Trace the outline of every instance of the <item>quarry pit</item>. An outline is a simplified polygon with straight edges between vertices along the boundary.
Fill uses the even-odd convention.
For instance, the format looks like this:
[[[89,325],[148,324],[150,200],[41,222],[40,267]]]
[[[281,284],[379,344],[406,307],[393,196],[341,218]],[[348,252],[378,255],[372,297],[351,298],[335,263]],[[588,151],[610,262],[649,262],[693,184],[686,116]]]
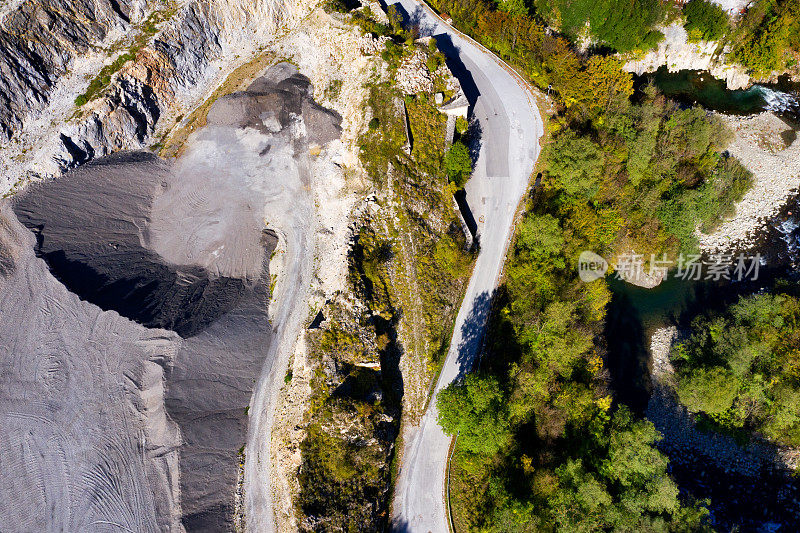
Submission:
[[[0,487],[0,518],[23,531],[213,531],[232,530],[236,493],[252,418],[264,414],[249,412],[256,387],[271,385],[259,376],[275,375],[276,340],[294,303],[290,298],[274,298],[270,259],[280,240],[287,251],[282,277],[299,286],[307,278],[311,263],[305,237],[312,228],[314,207],[310,189],[312,154],[340,135],[340,116],[314,103],[311,83],[287,62],[272,66],[246,90],[219,98],[209,110],[207,125],[191,136],[181,158],[167,162],[148,152],[125,152],[94,160],[58,178],[36,184],[0,205],[0,376],[0,477],[9,481]]]

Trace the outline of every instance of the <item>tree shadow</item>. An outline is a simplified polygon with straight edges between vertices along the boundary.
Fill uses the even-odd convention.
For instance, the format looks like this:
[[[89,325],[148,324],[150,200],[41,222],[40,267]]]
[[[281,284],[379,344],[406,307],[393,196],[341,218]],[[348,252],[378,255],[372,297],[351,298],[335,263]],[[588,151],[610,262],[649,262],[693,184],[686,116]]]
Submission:
[[[392,520],[389,527],[389,531],[392,533],[410,533],[411,530],[410,525],[407,520],[401,518],[397,518]]]
[[[465,189],[460,189],[453,194],[463,218],[474,240],[477,235],[477,223],[467,200]]]
[[[470,312],[461,327],[461,338],[458,348],[456,360],[459,370],[456,379],[461,379],[469,372],[476,360],[480,355],[487,326],[487,322],[491,308],[493,292],[483,291],[474,298]]]
[[[433,37],[435,30],[435,24],[427,22],[426,21],[425,13],[422,6],[418,5],[408,17],[407,22],[410,27],[417,29],[417,33],[420,38],[425,37]]]
[[[483,127],[480,121],[473,116],[469,122],[469,126],[464,136],[469,149],[473,168],[474,169],[478,159],[482,145]]]
[[[637,313],[628,296],[620,292],[615,292],[607,309],[605,329],[608,352],[607,365],[611,375],[611,385],[616,400],[629,406],[635,412],[642,414],[646,408],[651,389],[650,374],[648,366],[649,354],[646,346],[645,331]]]

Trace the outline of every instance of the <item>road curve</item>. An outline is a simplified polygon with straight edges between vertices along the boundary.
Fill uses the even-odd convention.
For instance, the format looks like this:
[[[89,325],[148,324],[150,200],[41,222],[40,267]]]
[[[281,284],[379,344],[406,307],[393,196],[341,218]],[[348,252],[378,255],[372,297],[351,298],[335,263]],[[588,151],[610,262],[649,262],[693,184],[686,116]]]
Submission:
[[[438,424],[435,397],[438,392],[469,370],[478,352],[485,328],[493,292],[497,286],[504,261],[517,207],[528,187],[530,176],[539,153],[539,139],[543,133],[542,121],[530,89],[513,71],[487,50],[444,23],[426,6],[416,0],[400,0],[393,4],[411,23],[419,26],[421,36],[432,35],[448,59],[448,65],[461,82],[482,131],[479,155],[473,175],[466,187],[467,199],[477,223],[481,249],[461,307],[457,316],[452,341],[431,402],[418,427],[408,431],[394,499],[392,522],[394,531],[445,533],[449,530],[445,494],[445,474],[451,438],[445,435]]]

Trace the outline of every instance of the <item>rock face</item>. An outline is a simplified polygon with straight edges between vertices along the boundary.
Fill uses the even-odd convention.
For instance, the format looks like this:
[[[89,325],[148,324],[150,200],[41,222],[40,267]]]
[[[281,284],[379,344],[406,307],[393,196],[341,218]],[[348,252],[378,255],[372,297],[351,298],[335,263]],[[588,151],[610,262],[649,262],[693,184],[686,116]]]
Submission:
[[[0,23],[0,149],[0,192],[5,192],[14,184],[30,178],[55,176],[64,170],[117,151],[144,148],[165,117],[177,117],[193,107],[235,65],[276,38],[278,34],[297,23],[314,4],[297,0],[192,0],[176,5],[162,0],[79,0],[22,1],[6,8]],[[77,110],[74,100],[97,75],[104,61],[109,65],[119,52],[132,51],[137,56],[111,76],[109,86],[94,100]],[[134,44],[143,40],[144,47]]]
[[[7,141],[23,124],[28,115],[39,111],[47,101],[56,81],[66,74],[75,59],[87,54],[92,47],[119,35],[141,20],[148,4],[148,0],[132,0],[121,2],[110,0],[52,0],[45,2],[24,2],[0,16],[0,113],[0,142]]]
[[[718,43],[714,42],[689,43],[687,32],[680,23],[676,22],[660,30],[664,34],[665,38],[655,50],[649,52],[639,59],[629,61],[624,65],[624,70],[640,75],[646,72],[653,72],[662,66],[667,66],[670,72],[676,72],[682,70],[705,70],[710,72],[712,76],[725,81],[729,89],[741,89],[750,85],[751,80],[744,68],[737,65],[730,65],[725,63],[725,53],[717,53]]]
[[[338,135],[339,116],[312,103],[310,83],[289,64],[279,64],[245,91],[219,99],[209,114],[209,125],[194,136],[185,155],[171,165],[146,152],[123,153],[93,161],[55,180],[33,186],[0,207],[0,381],[0,477],[0,524],[14,524],[14,531],[108,531],[112,524],[129,531],[232,531],[240,451],[246,441],[249,405],[255,381],[265,364],[274,335],[268,313],[271,280],[268,265],[277,237],[263,226],[267,206],[293,175],[308,183],[307,162],[310,142],[323,145]]]

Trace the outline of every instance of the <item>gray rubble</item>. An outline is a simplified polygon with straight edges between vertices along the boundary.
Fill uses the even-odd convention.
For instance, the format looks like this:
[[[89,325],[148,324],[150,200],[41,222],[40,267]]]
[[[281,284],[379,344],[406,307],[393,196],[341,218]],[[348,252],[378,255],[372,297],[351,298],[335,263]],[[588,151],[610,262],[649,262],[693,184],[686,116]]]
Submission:
[[[309,143],[325,144],[339,134],[339,116],[312,103],[310,83],[289,65],[280,64],[245,92],[221,98],[212,110],[208,126],[191,138],[184,156],[171,165],[145,152],[123,153],[93,161],[57,179],[39,184],[0,205],[0,478],[0,522],[4,531],[231,531],[241,450],[247,438],[248,412],[254,385],[269,355],[274,333],[268,318],[270,287],[269,258],[278,238],[265,227],[266,208],[292,175],[308,184]]]

